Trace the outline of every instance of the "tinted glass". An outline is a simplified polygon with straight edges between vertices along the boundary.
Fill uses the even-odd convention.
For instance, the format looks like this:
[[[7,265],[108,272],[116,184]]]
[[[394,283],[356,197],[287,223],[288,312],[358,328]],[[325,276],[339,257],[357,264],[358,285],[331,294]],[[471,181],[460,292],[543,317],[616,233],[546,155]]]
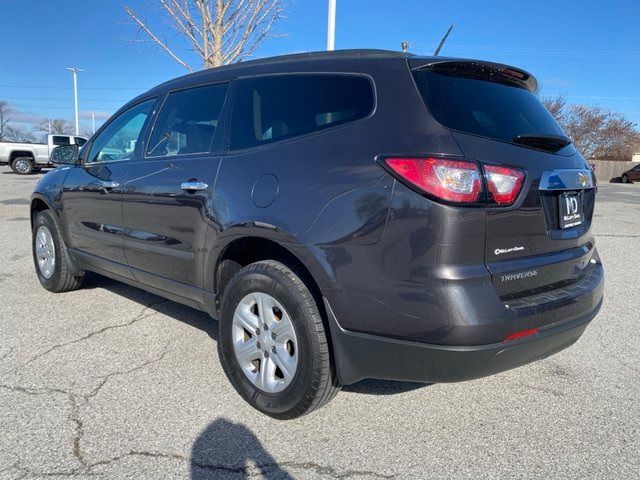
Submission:
[[[53,135],[52,140],[53,145],[69,145],[71,142],[69,137],[67,136],[54,136]]]
[[[360,76],[332,75],[279,75],[243,80],[239,82],[232,115],[231,138],[231,149],[242,149],[256,146],[317,131],[363,118],[370,114],[374,107],[374,96],[372,86],[368,79]]]
[[[83,146],[87,141],[85,138],[79,137],[74,137],[75,143],[76,144],[79,146]]]
[[[192,154],[209,152],[213,140],[228,88],[228,84],[218,84],[176,92],[169,95],[164,104],[156,122],[148,145],[147,156],[163,156]]]
[[[109,123],[95,138],[92,143],[86,162],[107,161],[111,161],[116,160],[120,161],[129,159],[133,154],[138,138],[146,120],[151,113],[155,99],[138,104],[123,112]]]
[[[564,135],[563,131],[543,105],[532,92],[520,86],[483,79],[460,76],[427,70],[419,70],[413,73],[420,92],[431,113],[440,124],[452,129],[496,139],[511,142],[519,135],[534,135],[539,134]]]

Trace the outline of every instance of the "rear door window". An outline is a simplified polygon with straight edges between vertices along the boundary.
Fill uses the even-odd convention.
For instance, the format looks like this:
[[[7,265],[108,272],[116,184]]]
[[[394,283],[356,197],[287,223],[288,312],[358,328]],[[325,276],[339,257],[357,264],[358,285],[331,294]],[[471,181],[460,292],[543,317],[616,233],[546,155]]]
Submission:
[[[158,157],[206,153],[210,151],[214,136],[219,124],[220,117],[228,89],[228,84],[215,84],[176,92],[169,94],[159,114],[148,144],[147,157]]]
[[[366,77],[353,75],[302,74],[298,75],[278,75],[239,80],[232,116],[230,146],[232,150],[249,148],[303,135],[361,119],[369,115],[373,110],[375,101],[372,84]]]
[[[54,136],[53,135],[52,140],[53,145],[70,145],[71,141],[70,142],[70,137],[66,136]]]
[[[562,129],[534,94],[514,77],[477,65],[473,64],[456,68],[427,68],[414,71],[414,75],[419,91],[434,118],[441,124],[451,129],[512,143],[518,135],[551,135],[566,136]],[[508,74],[514,75],[518,73],[508,70]]]

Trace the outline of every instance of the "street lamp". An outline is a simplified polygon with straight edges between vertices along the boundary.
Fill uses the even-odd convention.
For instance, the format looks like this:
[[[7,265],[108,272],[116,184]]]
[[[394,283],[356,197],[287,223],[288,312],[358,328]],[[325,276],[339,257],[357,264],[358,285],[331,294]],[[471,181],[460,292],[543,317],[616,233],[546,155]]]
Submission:
[[[335,27],[336,5],[336,0],[329,0],[328,9],[328,19],[327,42],[327,51],[334,51],[335,41]]]
[[[78,104],[78,100],[77,77],[77,73],[85,70],[75,67],[67,67],[66,69],[72,72],[73,76],[74,92],[74,99],[75,121],[75,134],[79,136],[79,125]]]

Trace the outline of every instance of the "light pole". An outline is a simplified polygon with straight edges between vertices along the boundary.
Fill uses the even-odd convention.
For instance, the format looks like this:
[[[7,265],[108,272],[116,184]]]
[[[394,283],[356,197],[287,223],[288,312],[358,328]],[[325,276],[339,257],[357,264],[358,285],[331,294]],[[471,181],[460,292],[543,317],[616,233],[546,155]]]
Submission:
[[[74,90],[74,99],[75,121],[75,134],[79,136],[79,125],[78,104],[78,100],[77,77],[77,73],[85,70],[75,67],[67,67],[66,69],[72,72],[73,76]]]
[[[327,42],[327,51],[334,51],[335,41],[335,27],[336,5],[336,0],[329,0],[328,7],[328,19]]]

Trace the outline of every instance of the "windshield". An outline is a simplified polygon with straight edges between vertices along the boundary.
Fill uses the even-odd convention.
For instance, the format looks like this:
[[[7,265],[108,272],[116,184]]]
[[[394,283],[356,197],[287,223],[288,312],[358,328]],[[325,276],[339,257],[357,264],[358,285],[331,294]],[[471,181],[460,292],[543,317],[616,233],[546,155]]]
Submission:
[[[504,76],[488,75],[482,77],[473,72],[457,70],[445,70],[421,69],[413,72],[419,90],[431,113],[439,123],[451,129],[504,141],[512,142],[519,136],[542,136],[547,135],[567,137],[548,111],[533,93],[516,82],[505,81]]]

